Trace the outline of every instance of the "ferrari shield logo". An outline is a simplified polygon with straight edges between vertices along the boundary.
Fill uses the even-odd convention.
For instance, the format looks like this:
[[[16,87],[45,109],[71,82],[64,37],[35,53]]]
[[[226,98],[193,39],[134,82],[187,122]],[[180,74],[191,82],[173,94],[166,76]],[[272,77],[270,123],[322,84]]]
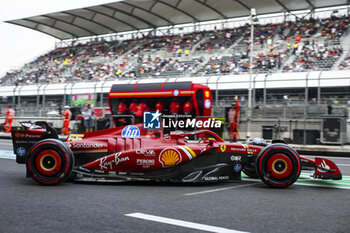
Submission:
[[[223,153],[226,149],[226,145],[220,145],[220,148]]]

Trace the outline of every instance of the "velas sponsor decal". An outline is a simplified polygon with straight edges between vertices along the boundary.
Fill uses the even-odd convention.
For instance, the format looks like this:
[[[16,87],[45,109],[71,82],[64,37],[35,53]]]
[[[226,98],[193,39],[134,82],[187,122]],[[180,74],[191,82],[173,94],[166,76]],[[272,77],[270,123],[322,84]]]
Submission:
[[[160,161],[163,167],[169,166],[173,166],[176,165],[181,162],[182,158],[180,153],[178,150],[171,148],[165,148],[161,153],[159,157],[159,161]]]

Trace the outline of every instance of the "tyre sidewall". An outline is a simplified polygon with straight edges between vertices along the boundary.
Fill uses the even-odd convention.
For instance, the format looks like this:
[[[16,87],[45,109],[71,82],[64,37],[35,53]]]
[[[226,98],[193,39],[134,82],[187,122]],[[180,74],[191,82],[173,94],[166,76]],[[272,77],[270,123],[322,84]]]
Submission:
[[[284,144],[272,144],[261,151],[256,160],[256,172],[260,179],[266,184],[270,186],[275,187],[281,188],[286,187],[292,184],[299,178],[301,170],[301,161],[299,156],[297,152],[292,148]],[[292,162],[292,169],[291,173],[287,178],[283,179],[278,179],[270,176],[267,170],[267,163],[269,159],[272,156],[279,153],[287,156]]]
[[[74,157],[72,151],[62,142],[56,139],[47,139],[40,141],[32,146],[26,158],[26,164],[27,170],[30,176],[36,181],[41,184],[48,185],[55,185],[60,183],[64,181],[69,177],[70,177],[74,166]],[[61,166],[58,172],[52,176],[48,176],[41,174],[36,166],[36,158],[40,152],[45,150],[51,150],[57,153],[61,160]]]

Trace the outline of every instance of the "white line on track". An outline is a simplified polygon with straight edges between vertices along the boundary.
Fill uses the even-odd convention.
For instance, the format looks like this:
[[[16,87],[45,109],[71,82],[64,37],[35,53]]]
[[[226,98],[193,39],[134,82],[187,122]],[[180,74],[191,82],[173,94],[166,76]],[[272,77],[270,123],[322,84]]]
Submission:
[[[350,164],[335,164],[338,166],[345,166],[350,167]]]
[[[306,155],[308,156],[303,155],[302,156],[313,159],[316,157],[324,158],[332,160],[333,159],[346,160],[350,160],[350,157],[342,157],[332,156],[334,157],[330,156],[312,156]]]
[[[229,233],[245,233],[242,231],[232,230],[230,229],[219,227],[212,226],[208,225],[195,223],[186,221],[162,217],[151,215],[140,213],[133,213],[129,214],[125,214],[125,216],[137,218],[152,221],[168,224],[183,227],[199,230],[210,232]]]
[[[183,194],[186,196],[190,196],[194,195],[205,194],[215,192],[223,191],[233,189],[245,187],[255,185],[256,183],[252,184],[247,184],[235,186],[223,188],[217,189],[208,190],[204,191],[189,193]]]
[[[349,189],[350,191],[350,187],[340,186],[334,186],[326,185],[312,184],[296,183],[294,184],[297,185],[309,186],[320,187],[330,188],[343,189]]]

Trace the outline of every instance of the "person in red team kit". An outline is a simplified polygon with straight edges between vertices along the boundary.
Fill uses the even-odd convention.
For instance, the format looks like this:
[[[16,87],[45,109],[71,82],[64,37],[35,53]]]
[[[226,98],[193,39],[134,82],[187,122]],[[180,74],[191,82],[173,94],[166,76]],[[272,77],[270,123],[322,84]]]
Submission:
[[[126,105],[124,100],[123,100],[119,103],[117,111],[117,115],[126,115],[128,110],[127,106]],[[126,118],[128,119],[118,117],[117,119],[118,125],[116,126],[127,125],[125,124],[130,124],[130,118]]]
[[[238,125],[240,121],[240,104],[238,100],[236,100],[236,101],[232,103],[232,106],[230,110],[229,109],[228,117],[230,125],[231,132],[232,138],[233,141],[237,141],[238,137],[239,130],[238,129]],[[237,99],[236,97],[235,99]]]
[[[184,114],[187,115],[192,115],[193,113],[193,104],[192,100],[189,100],[185,102],[183,109]]]
[[[174,98],[169,107],[170,113],[173,114],[179,114],[180,112],[180,105],[178,100]]]
[[[136,114],[138,107],[137,100],[135,99],[133,99],[133,103],[132,101],[129,107],[129,111],[131,115],[132,114],[134,116],[136,116]],[[135,123],[134,121],[133,123]]]
[[[164,112],[164,108],[165,108],[164,104],[162,100],[160,100],[156,103],[155,110],[155,111],[159,111],[160,113]]]
[[[61,131],[63,134],[68,135],[69,133],[69,125],[71,118],[72,114],[70,110],[70,107],[69,106],[65,106],[64,108],[65,110],[63,114],[62,115],[64,119],[63,124],[63,129]]]
[[[118,115],[122,115],[127,113],[128,109],[126,105],[124,100],[123,100],[119,103],[117,113]]]
[[[8,134],[10,131],[11,133],[12,125],[15,113],[15,110],[10,107],[12,106],[9,106],[8,109],[7,109],[5,114],[6,116],[4,124],[4,128]]]
[[[141,123],[142,122],[143,114],[144,111],[148,111],[149,109],[145,103],[143,102],[139,102],[141,103],[137,106],[136,117],[136,121],[137,123]]]

